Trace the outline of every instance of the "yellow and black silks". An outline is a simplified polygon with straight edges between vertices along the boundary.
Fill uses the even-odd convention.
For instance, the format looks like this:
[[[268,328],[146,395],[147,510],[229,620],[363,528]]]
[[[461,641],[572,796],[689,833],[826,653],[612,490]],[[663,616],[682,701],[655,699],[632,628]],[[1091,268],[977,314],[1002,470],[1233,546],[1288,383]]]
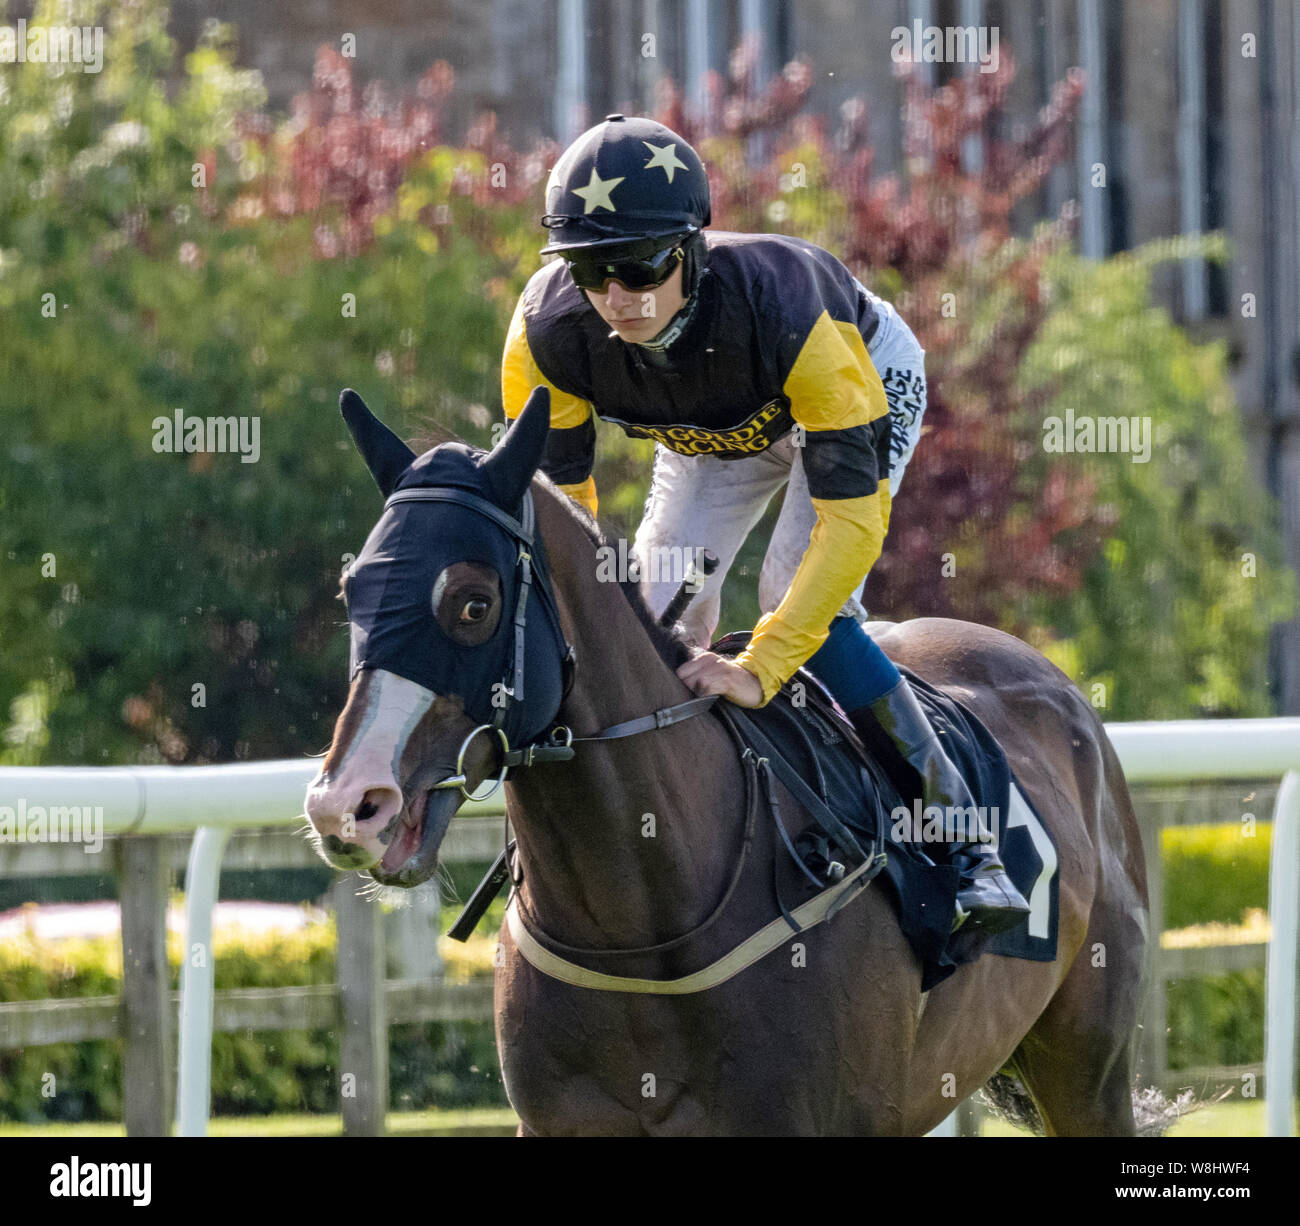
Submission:
[[[706,231],[708,261],[692,321],[681,338],[657,361],[612,333],[558,260],[542,267],[524,289],[509,329],[502,365],[503,405],[508,418],[517,416],[534,386],[550,387],[553,416],[542,471],[595,515],[598,501],[592,474],[595,443],[594,415],[683,454],[733,459],[757,453],[795,429],[817,521],[807,550],[779,607],[760,619],[748,649],[736,659],[761,681],[765,703],[825,640],[831,620],[878,559],[888,526],[890,418],[885,390],[866,349],[879,323],[875,309],[847,269],[827,251],[793,237]]]

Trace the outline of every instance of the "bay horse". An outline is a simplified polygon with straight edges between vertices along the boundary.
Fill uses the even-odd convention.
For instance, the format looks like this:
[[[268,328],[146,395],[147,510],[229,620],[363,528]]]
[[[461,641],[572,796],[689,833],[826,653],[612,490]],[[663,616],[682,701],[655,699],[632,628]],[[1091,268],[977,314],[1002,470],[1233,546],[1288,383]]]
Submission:
[[[753,781],[722,720],[709,711],[611,740],[581,735],[692,702],[675,670],[692,650],[657,623],[633,584],[600,579],[596,524],[538,471],[550,425],[547,393],[539,388],[499,444],[487,452],[449,441],[417,457],[348,390],[340,400],[351,434],[387,500],[384,512],[344,580],[353,644],[353,678],[328,751],[305,808],[326,861],[407,888],[431,876],[450,816],[482,781],[506,776],[506,809],[516,837],[514,919],[559,956],[619,979],[674,980],[715,962],[777,917],[773,879],[788,866],[771,822],[753,820]],[[504,1084],[524,1135],[923,1135],[1001,1070],[1023,1083],[1048,1135],[1134,1135],[1134,1044],[1149,923],[1144,856],[1123,774],[1097,714],[1065,675],[1019,639],[973,623],[931,618],[875,627],[888,656],[968,706],[995,736],[1058,846],[1059,942],[1053,963],[985,954],[922,995],[920,966],[883,891],[865,888],[829,922],[804,930],[714,987],[676,994],[581,987],[538,970],[503,924],[495,970],[495,1024]],[[807,822],[795,795],[776,784],[788,828]]]

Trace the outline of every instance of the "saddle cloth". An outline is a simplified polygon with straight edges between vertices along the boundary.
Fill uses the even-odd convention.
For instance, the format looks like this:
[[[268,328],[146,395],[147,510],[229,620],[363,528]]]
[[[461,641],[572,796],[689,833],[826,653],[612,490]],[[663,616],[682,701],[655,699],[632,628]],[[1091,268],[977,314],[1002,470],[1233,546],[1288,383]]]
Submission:
[[[977,931],[950,932],[959,873],[943,861],[947,841],[920,841],[925,821],[919,776],[880,728],[865,747],[850,721],[819,682],[802,668],[764,708],[728,708],[744,737],[752,725],[766,744],[761,751],[769,754],[773,747],[863,845],[878,839],[887,859],[880,879],[886,882],[902,929],[922,964],[922,990],[926,991],[984,952],[1048,962],[1056,957],[1059,905],[1056,843],[1031,802],[1017,784],[1002,749],[981,721],[967,708],[905,668],[901,669],[959,769],[997,842],[1007,872],[1030,905],[1030,914],[1017,925],[990,938]],[[832,857],[852,869],[858,861],[827,831],[814,828],[795,841],[811,867],[821,874]],[[725,656],[739,652],[748,640],[748,633],[732,633],[710,649]]]

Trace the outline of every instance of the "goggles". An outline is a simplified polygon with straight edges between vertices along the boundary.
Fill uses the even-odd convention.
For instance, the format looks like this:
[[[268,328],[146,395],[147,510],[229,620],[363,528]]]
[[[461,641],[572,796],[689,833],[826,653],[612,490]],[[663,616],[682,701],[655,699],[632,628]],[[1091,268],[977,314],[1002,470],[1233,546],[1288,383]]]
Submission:
[[[684,258],[683,248],[679,245],[652,252],[643,258],[628,257],[612,258],[597,249],[586,251],[581,250],[562,253],[575,284],[584,291],[605,293],[611,281],[616,281],[631,292],[656,288],[666,282]]]

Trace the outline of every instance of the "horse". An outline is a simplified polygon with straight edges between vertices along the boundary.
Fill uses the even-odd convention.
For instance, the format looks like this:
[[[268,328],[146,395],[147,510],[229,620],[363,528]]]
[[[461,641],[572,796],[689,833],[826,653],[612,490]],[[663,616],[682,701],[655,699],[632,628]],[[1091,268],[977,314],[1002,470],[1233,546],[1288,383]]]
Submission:
[[[507,813],[516,838],[511,909],[500,933],[495,972],[495,1026],[505,1090],[520,1119],[519,1135],[924,1135],[999,1073],[1022,1082],[1047,1135],[1134,1135],[1134,1050],[1149,925],[1143,848],[1120,764],[1094,709],[1064,674],[1027,644],[994,628],[933,617],[872,626],[888,656],[969,707],[993,734],[1058,847],[1059,941],[1052,963],[984,954],[923,994],[920,965],[883,890],[864,888],[828,922],[797,933],[729,978],[698,991],[655,991],[716,962],[775,919],[774,880],[791,871],[771,822],[755,820],[754,772],[715,711],[686,712],[694,698],[675,672],[692,648],[655,620],[633,581],[610,581],[598,564],[604,542],[594,521],[538,471],[550,423],[547,392],[540,388],[490,452],[447,441],[418,457],[347,390],[341,408],[362,456],[386,498],[385,511],[343,581],[353,640],[353,678],[328,751],[307,793],[306,811],[322,856],[336,868],[365,870],[380,883],[410,888],[436,872],[438,848],[452,814],[483,781],[504,779]],[[517,940],[526,933],[560,957],[647,989],[609,991],[565,981],[534,966]],[[797,797],[776,784],[789,829],[808,823]],[[616,725],[634,735],[598,735]]]

